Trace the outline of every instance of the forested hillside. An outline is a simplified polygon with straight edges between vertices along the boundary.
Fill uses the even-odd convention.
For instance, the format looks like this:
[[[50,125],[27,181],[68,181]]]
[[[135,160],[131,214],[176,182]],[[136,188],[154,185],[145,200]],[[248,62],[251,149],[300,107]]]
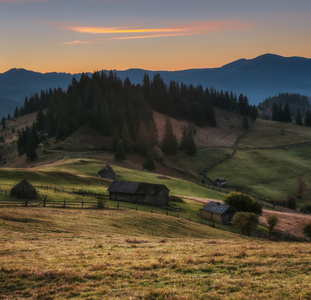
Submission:
[[[261,118],[277,121],[286,122],[291,122],[298,123],[298,125],[302,125],[302,123],[307,126],[311,125],[308,120],[309,116],[311,110],[310,97],[299,94],[281,93],[279,95],[265,99],[263,102],[258,105],[258,113]],[[304,122],[307,118],[307,124]],[[299,117],[302,121],[300,123]]]
[[[108,73],[102,72],[95,72],[91,77],[83,73],[79,81],[74,78],[66,91],[59,89],[51,90],[37,94],[25,99],[24,106],[14,112],[15,117],[39,110],[35,126],[37,130],[57,139],[64,139],[74,132],[82,125],[89,125],[105,136],[112,137],[112,145],[108,148],[117,151],[118,145],[127,153],[137,152],[144,156],[157,145],[165,152],[173,156],[179,148],[189,154],[195,155],[195,145],[193,145],[193,136],[195,132],[189,128],[185,128],[183,141],[180,146],[174,140],[174,133],[170,128],[169,119],[167,126],[167,133],[164,139],[159,142],[153,115],[153,110],[180,120],[186,120],[201,127],[210,126],[215,127],[217,123],[213,106],[254,118],[258,115],[255,106],[250,106],[247,97],[242,95],[238,97],[232,93],[203,88],[199,85],[195,87],[191,85],[180,84],[172,80],[168,87],[157,73],[151,81],[147,74],[144,75],[143,84],[133,85],[128,78],[122,81],[112,71]],[[20,154],[27,152],[27,137],[31,135],[25,131],[21,132],[18,145]],[[38,141],[34,128],[28,129],[33,133],[31,138]],[[42,109],[49,107],[43,116]],[[189,144],[190,150],[185,145],[185,141]],[[167,138],[169,142],[170,146],[167,146]],[[174,150],[168,149],[174,147]]]

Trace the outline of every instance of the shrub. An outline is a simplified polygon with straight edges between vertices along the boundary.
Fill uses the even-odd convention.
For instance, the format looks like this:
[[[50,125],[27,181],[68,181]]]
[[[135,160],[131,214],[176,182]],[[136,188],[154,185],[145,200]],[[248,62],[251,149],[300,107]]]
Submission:
[[[278,224],[279,220],[277,215],[271,215],[266,217],[268,218],[266,219],[269,226],[269,232],[271,233],[276,225]]]
[[[295,210],[296,208],[296,201],[294,197],[290,195],[288,195],[286,199],[286,205],[288,208],[293,209]]]
[[[236,208],[237,211],[242,212],[251,212],[261,216],[262,212],[262,208],[260,204],[247,194],[236,192],[232,192],[225,196],[224,201],[227,204],[232,206]]]
[[[259,223],[259,216],[254,213],[246,212],[237,212],[233,218],[232,223],[234,226],[238,227],[242,234],[245,235],[249,236],[251,231],[257,228],[257,226]]]
[[[309,238],[311,242],[311,222],[307,224],[303,227],[303,232],[305,236]]]

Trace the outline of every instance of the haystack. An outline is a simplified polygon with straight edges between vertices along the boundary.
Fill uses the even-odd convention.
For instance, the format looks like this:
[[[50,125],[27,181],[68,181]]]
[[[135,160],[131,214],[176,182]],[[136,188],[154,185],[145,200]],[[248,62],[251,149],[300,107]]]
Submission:
[[[11,190],[10,195],[17,198],[28,199],[36,199],[37,197],[37,192],[35,188],[26,180],[24,179],[19,183],[14,186]]]

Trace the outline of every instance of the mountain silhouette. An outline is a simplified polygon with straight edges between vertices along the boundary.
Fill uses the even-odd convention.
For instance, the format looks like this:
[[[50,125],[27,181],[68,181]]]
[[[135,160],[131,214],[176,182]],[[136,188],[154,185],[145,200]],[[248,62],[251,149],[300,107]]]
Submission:
[[[128,77],[134,84],[141,83],[146,72],[152,80],[154,75],[159,73],[163,79],[168,85],[171,80],[195,85],[201,84],[203,88],[212,87],[217,90],[232,91],[238,95],[242,93],[248,97],[250,104],[257,104],[266,98],[281,93],[299,93],[303,95],[311,96],[311,59],[300,57],[284,57],[272,54],[266,54],[252,59],[240,59],[218,68],[192,69],[177,71],[151,71],[140,69],[131,69],[123,71],[114,70],[118,76],[123,80]],[[0,112],[4,115],[9,112],[13,112],[17,104],[23,104],[25,97],[42,90],[59,87],[66,89],[74,76],[78,80],[81,74],[55,73],[48,73],[44,74],[22,69],[12,69],[4,73],[0,74]]]

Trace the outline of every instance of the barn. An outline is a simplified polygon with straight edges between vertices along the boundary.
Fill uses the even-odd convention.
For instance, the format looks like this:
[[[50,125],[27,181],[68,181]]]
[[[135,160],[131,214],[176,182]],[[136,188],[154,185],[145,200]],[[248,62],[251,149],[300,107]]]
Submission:
[[[115,179],[115,173],[113,169],[110,165],[107,164],[104,168],[99,171],[98,170],[98,174],[100,178],[111,179]]]
[[[108,188],[109,194],[109,198],[112,200],[116,200],[134,203],[139,204],[147,204],[161,207],[163,206],[167,206],[169,202],[169,189],[165,185],[161,184],[155,184],[140,182],[118,181],[113,181]]]
[[[26,180],[24,179],[13,187],[10,192],[10,195],[17,198],[26,199],[37,199],[37,192],[35,188]]]
[[[229,205],[218,202],[212,201],[210,201],[204,208],[200,210],[200,216],[205,219],[217,222],[223,224],[230,224],[231,221],[236,212],[235,208]]]
[[[227,186],[227,182],[225,178],[217,178],[215,181],[215,185],[223,187],[223,186]]]

